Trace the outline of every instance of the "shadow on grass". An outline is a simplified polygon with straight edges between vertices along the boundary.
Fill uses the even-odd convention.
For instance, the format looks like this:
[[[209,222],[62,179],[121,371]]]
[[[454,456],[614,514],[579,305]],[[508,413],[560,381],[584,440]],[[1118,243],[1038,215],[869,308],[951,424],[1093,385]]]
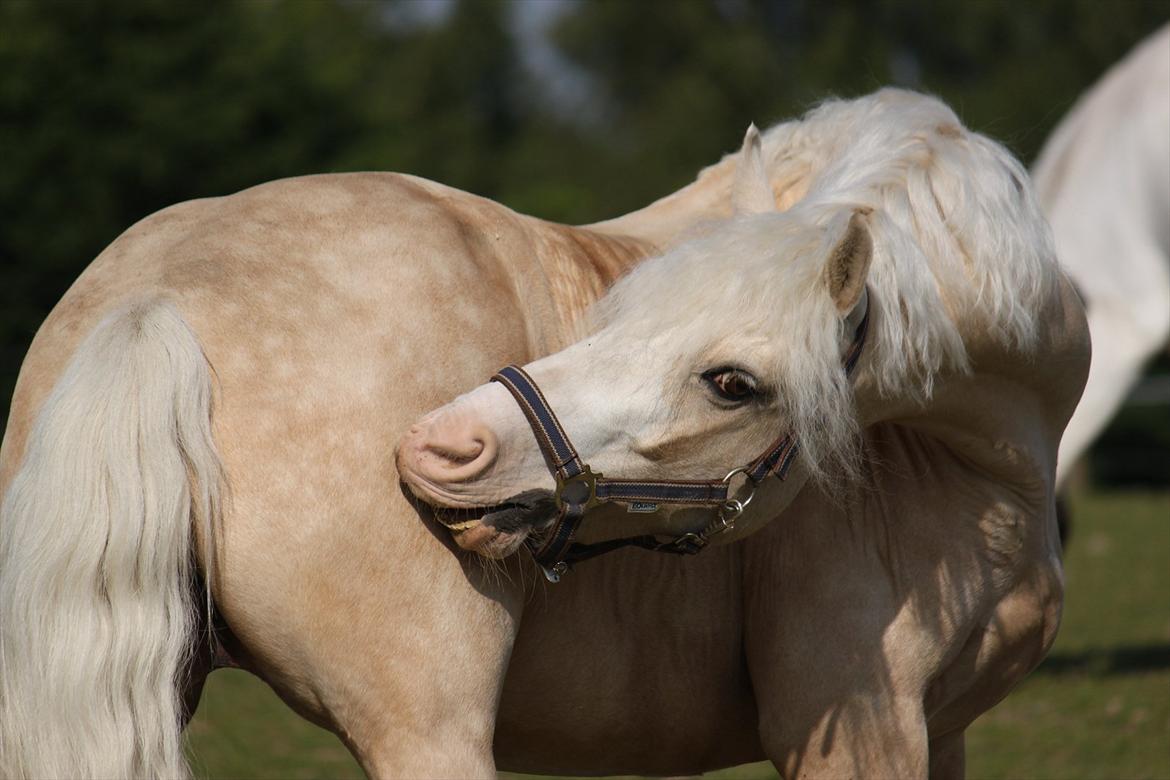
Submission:
[[[1129,645],[1110,648],[1094,648],[1079,652],[1059,652],[1051,654],[1037,669],[1033,674],[1054,676],[1075,675],[1107,676],[1130,674],[1170,668],[1170,644]]]

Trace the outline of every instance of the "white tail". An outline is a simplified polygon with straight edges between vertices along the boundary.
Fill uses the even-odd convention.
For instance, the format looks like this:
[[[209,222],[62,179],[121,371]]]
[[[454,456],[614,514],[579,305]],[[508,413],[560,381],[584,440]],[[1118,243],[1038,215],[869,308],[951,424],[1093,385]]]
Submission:
[[[194,333],[171,304],[150,300],[109,315],[83,343],[44,404],[27,443],[23,462],[0,507],[0,778],[179,778],[188,776],[181,740],[181,685],[192,646],[198,598],[193,593],[193,525],[200,523],[208,567],[222,488],[222,470],[211,437],[211,372]]]

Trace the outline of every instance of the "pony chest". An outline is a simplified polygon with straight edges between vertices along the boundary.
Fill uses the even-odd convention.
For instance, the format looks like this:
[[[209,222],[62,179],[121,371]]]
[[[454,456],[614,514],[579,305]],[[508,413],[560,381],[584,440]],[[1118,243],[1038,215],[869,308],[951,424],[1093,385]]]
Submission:
[[[664,558],[633,549],[593,560],[557,586],[535,596],[526,607],[505,682],[497,723],[495,750],[499,767],[534,772],[685,774],[755,759],[759,755],[754,700],[744,658],[738,552],[718,547],[692,559]]]

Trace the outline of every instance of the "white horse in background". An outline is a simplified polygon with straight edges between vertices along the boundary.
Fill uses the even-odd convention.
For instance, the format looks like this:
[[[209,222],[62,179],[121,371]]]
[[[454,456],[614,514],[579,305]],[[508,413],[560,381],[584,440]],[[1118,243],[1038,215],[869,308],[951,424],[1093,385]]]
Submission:
[[[1084,299],[1094,349],[1088,384],[1062,441],[1057,467],[1057,483],[1062,485],[1077,462],[1112,417],[1139,378],[1144,364],[1170,341],[1170,28],[1169,24],[1143,42],[1082,97],[1046,143],[1033,170],[1037,196],[1052,225],[1060,262]]]
[[[218,642],[302,715],[340,735],[370,776],[486,777],[498,767],[536,772],[682,774],[770,757],[787,777],[961,777],[966,726],[1010,691],[1047,653],[1059,620],[1063,589],[1053,511],[1056,447],[1088,372],[1084,313],[1056,267],[1051,239],[1020,164],[934,99],[889,89],[857,101],[831,101],[704,171],[694,184],[634,214],[581,229],[549,224],[431,182],[388,174],[305,177],[167,209],[132,227],[91,265],[44,323],[22,368],[0,461],[0,775],[14,778],[184,776],[180,733],[212,664],[204,598],[214,598]],[[582,564],[558,585],[534,587],[530,561],[509,553],[549,524],[539,513],[483,510],[552,486],[526,418],[500,385],[477,386],[506,362],[528,365],[587,461],[613,476],[653,479],[716,479],[790,430],[801,444],[786,481],[767,479],[729,532],[693,559],[624,550]],[[710,521],[706,507],[629,514],[604,505],[585,513],[579,540],[687,533]],[[870,328],[852,378],[841,368],[863,321]],[[443,527],[399,483],[437,507]],[[459,546],[506,559],[489,566]]]

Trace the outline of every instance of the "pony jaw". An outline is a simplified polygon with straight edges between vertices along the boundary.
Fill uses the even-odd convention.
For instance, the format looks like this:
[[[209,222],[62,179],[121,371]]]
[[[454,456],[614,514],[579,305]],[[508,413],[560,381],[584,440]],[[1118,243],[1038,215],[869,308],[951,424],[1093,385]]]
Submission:
[[[429,508],[433,517],[451,533],[453,539],[460,548],[491,558],[503,558],[515,553],[531,533],[543,530],[551,524],[556,514],[556,506],[551,492],[546,490],[529,490],[511,497],[500,503],[487,505],[470,504],[459,500],[449,503],[445,500],[436,501],[432,491],[425,489],[431,486],[408,480],[404,474],[404,485],[411,494]]]

